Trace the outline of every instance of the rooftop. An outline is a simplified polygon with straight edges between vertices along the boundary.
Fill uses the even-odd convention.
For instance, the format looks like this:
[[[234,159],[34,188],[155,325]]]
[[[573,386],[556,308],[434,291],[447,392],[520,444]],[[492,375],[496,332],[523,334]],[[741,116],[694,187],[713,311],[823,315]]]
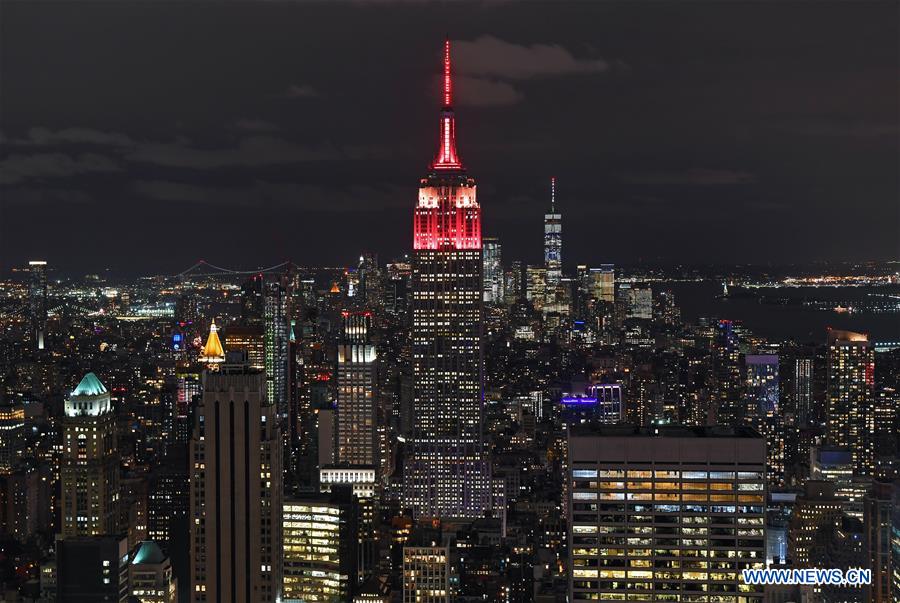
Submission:
[[[137,547],[134,556],[132,560],[132,564],[160,564],[167,558],[155,541],[142,541]]]
[[[580,424],[572,427],[570,432],[573,437],[599,436],[614,437],[658,437],[681,438],[761,438],[760,434],[751,428],[742,426],[736,428],[725,426],[704,426],[662,425],[646,427],[640,427],[629,424],[618,424],[614,425],[602,424]]]
[[[106,393],[109,391],[107,389],[93,372],[90,372],[85,375],[72,393],[72,396],[94,396]]]

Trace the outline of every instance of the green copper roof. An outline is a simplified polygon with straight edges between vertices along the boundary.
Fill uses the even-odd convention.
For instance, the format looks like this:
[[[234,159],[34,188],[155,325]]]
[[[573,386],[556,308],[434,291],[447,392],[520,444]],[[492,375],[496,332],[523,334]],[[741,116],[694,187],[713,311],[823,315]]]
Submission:
[[[165,561],[165,556],[158,545],[153,541],[142,541],[138,546],[131,564],[157,564]]]
[[[107,389],[99,379],[93,372],[89,372],[84,377],[72,393],[73,396],[95,396],[100,394],[107,393]]]

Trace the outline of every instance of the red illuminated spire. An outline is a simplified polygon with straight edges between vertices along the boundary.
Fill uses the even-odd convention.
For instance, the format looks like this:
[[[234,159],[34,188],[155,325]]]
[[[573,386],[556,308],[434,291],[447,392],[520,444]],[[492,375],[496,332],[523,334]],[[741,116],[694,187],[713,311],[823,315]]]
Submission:
[[[432,165],[432,169],[439,170],[462,170],[462,165],[457,154],[455,136],[455,117],[452,107],[452,81],[451,72],[450,41],[448,37],[445,41],[443,64],[443,104],[440,121],[440,146],[436,157]]]
[[[443,77],[443,90],[444,108],[449,109],[452,107],[452,86],[451,69],[450,46],[450,41],[448,37],[445,42],[443,65],[444,72]]]

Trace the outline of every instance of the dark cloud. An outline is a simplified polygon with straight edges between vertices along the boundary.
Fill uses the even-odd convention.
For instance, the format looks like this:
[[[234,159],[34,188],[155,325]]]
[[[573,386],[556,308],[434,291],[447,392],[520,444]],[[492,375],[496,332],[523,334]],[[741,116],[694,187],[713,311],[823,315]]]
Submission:
[[[696,168],[685,171],[652,172],[629,174],[625,175],[625,181],[641,184],[668,185],[692,185],[703,186],[726,185],[755,183],[756,179],[754,175],[746,171],[721,169]]]
[[[576,58],[565,48],[558,44],[538,44],[526,45],[512,43],[486,34],[472,41],[458,40],[453,42],[452,51],[454,68],[461,74],[477,76],[491,76],[509,79],[525,79],[539,77],[558,76],[585,73],[601,73],[610,69],[610,64],[605,60],[597,58]]]
[[[278,164],[287,164],[312,161],[340,159],[342,155],[338,150],[330,146],[313,147],[301,145],[277,138],[262,136],[253,136],[241,140],[236,146],[228,148],[203,148],[191,145],[187,140],[180,140],[170,143],[147,143],[140,145],[127,155],[127,159],[134,162],[155,164],[163,166],[202,169],[210,169],[230,167],[245,167]]]
[[[320,93],[316,89],[309,85],[303,85],[291,84],[283,95],[287,98],[311,98],[320,96]]]
[[[897,39],[900,35],[895,3],[721,2],[504,2],[417,4],[240,2],[211,5],[197,2],[75,3],[5,3],[0,27],[0,70],[4,80],[0,119],[0,270],[37,255],[87,271],[115,260],[135,271],[155,270],[164,262],[185,266],[206,252],[197,231],[209,227],[223,240],[243,240],[247,244],[221,249],[222,261],[254,263],[289,256],[309,265],[351,261],[361,248],[376,250],[385,259],[408,252],[416,188],[435,152],[440,104],[435,94],[444,37],[453,38],[459,152],[478,185],[486,234],[501,237],[505,261],[540,262],[549,175],[558,176],[558,204],[563,213],[567,265],[657,257],[681,261],[737,261],[893,258],[900,247],[896,225],[900,142]],[[87,217],[102,230],[109,248],[74,252],[71,224]],[[847,223],[866,236],[838,239],[823,234]],[[158,252],[173,229],[185,235]],[[41,224],[41,237],[21,225]]]
[[[40,153],[31,155],[13,154],[0,161],[0,184],[15,184],[31,180],[42,180],[69,177],[82,174],[101,172],[113,172],[120,171],[121,167],[114,161],[108,157],[92,153],[84,153],[75,156],[62,153]]]
[[[520,102],[525,96],[509,83],[483,77],[459,76],[454,80],[455,90],[454,101],[457,106],[495,106],[510,105]]]
[[[105,132],[89,128],[77,127],[66,128],[54,131],[45,127],[36,127],[30,129],[24,139],[14,140],[12,144],[47,146],[74,145],[130,146],[134,144],[130,137],[124,134],[116,132]]]
[[[242,119],[235,122],[235,127],[241,130],[252,132],[265,133],[279,131],[279,126],[265,120],[257,119]]]
[[[404,189],[390,185],[354,185],[331,188],[303,185],[293,183],[258,181],[246,186],[224,187],[204,187],[181,182],[156,180],[135,182],[132,190],[140,196],[159,201],[211,203],[220,210],[244,207],[267,208],[279,207],[289,209],[293,212],[301,211],[318,212],[362,212],[381,211],[387,208],[407,206]]]

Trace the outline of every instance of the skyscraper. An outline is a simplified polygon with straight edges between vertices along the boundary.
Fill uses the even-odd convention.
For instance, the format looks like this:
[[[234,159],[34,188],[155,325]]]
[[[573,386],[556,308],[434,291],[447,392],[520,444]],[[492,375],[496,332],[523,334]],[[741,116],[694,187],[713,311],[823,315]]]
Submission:
[[[25,443],[25,408],[23,403],[10,400],[9,404],[0,400],[0,474],[10,474],[21,456],[22,448]]]
[[[349,486],[335,488],[331,493],[311,494],[303,497],[285,500],[283,518],[284,542],[284,600],[301,602],[312,601],[330,602],[349,601],[357,581],[357,505]]]
[[[891,594],[892,587],[891,580],[900,570],[896,565],[897,560],[893,559],[892,546],[892,514],[899,501],[895,498],[892,483],[883,481],[874,481],[871,492],[865,497],[865,539],[872,572],[872,583],[869,587],[869,600],[873,603],[886,603],[897,600]]]
[[[735,323],[730,320],[719,320],[716,324],[715,337],[713,343],[713,366],[715,379],[717,403],[716,408],[716,423],[724,425],[734,426],[740,423],[742,412],[740,401],[741,377],[739,339]]]
[[[48,308],[47,303],[47,277],[46,272],[47,262],[42,260],[34,260],[29,262],[30,278],[29,295],[31,328],[35,349],[44,350],[44,340]]]
[[[496,237],[485,237],[483,240],[483,267],[484,289],[484,301],[487,303],[502,303],[504,296],[504,274],[501,261],[501,245],[499,241]]]
[[[337,463],[358,466],[377,466],[377,412],[375,391],[376,365],[376,349],[370,338],[372,315],[369,311],[357,312],[343,311],[342,337],[337,352]]]
[[[574,428],[568,439],[568,500],[569,600],[620,600],[627,591],[629,600],[731,601],[749,603],[762,601],[762,587],[743,584],[741,569],[765,567],[765,443],[753,430],[670,426],[640,429],[629,426],[598,426]],[[680,599],[672,599],[673,591],[680,593]]]
[[[556,179],[554,176],[551,180],[551,202],[549,211],[544,216],[544,256],[546,272],[546,281],[548,293],[552,294],[559,283],[562,276],[562,214],[557,211],[555,203],[556,199]]]
[[[206,342],[199,357],[200,361],[208,365],[210,369],[215,370],[218,364],[224,362],[225,358],[225,353],[218,334],[218,330],[214,320],[210,323],[210,331]]]
[[[413,442],[408,453],[404,477],[404,502],[419,515],[443,517],[479,517],[490,504],[490,485],[482,444],[482,314],[483,297],[481,211],[476,199],[476,181],[467,175],[457,153],[455,137],[455,117],[452,105],[450,45],[448,39],[444,51],[443,104],[440,117],[440,146],[428,173],[420,182],[419,197],[414,216],[414,261],[412,279]]]
[[[599,268],[590,268],[591,292],[591,298],[599,301],[611,303],[615,302],[615,269],[613,264],[601,264]]]
[[[63,537],[107,535],[116,534],[118,530],[119,470],[115,415],[108,390],[93,372],[87,373],[65,402],[64,415],[61,422],[63,435],[62,458],[60,470],[61,490],[61,532]]]
[[[829,444],[847,448],[851,453],[858,474],[867,475],[873,470],[874,456],[869,440],[874,427],[870,424],[874,398],[874,350],[870,345],[867,335],[848,331],[828,329],[827,381],[827,436]]]
[[[784,479],[785,447],[785,429],[783,408],[780,402],[779,357],[775,355],[747,355],[745,359],[746,373],[746,406],[744,412],[744,421],[763,435],[767,444],[767,473],[770,484],[780,484]]]
[[[246,366],[246,356],[232,353],[218,372],[207,371],[204,375],[203,397],[195,412],[193,436],[190,443],[191,599],[194,603],[273,603],[280,600],[282,587],[281,542],[282,485],[282,455],[280,429],[276,408],[265,396],[266,375]]]
[[[403,603],[449,603],[451,596],[450,546],[446,544],[441,546],[431,542],[432,546],[409,546],[403,547],[402,573],[403,583]]]
[[[814,415],[813,408],[813,359],[808,357],[797,357],[794,362],[794,369],[793,392],[796,416],[798,424],[804,426],[809,425],[812,420]]]
[[[288,403],[288,390],[287,386],[289,331],[288,302],[289,296],[287,290],[279,281],[267,282],[264,291],[264,332],[266,391],[267,399],[276,406],[280,418],[283,422],[289,414]]]

